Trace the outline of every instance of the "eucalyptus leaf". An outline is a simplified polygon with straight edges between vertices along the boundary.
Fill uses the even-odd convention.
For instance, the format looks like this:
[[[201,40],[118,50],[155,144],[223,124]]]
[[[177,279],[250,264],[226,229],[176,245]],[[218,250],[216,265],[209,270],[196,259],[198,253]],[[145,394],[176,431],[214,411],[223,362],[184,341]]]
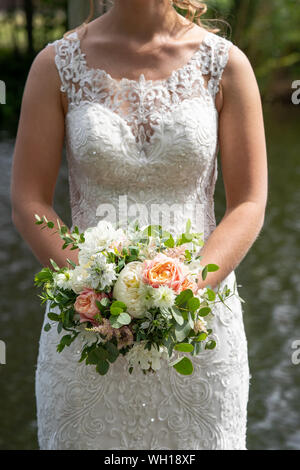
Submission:
[[[131,318],[129,314],[124,312],[122,313],[118,316],[118,322],[122,325],[127,325],[131,323]]]
[[[193,366],[192,362],[189,358],[185,356],[179,362],[174,365],[173,366],[177,372],[181,374],[182,375],[190,375],[192,374],[194,369]]]
[[[194,350],[194,346],[192,344],[186,343],[178,343],[180,344],[176,344],[174,348],[176,351],[187,352],[192,352]]]
[[[199,316],[204,317],[205,317],[211,313],[211,308],[209,307],[203,307],[199,310],[198,314]]]
[[[183,325],[184,323],[184,319],[180,310],[180,309],[175,306],[171,308],[172,315],[178,325]]]

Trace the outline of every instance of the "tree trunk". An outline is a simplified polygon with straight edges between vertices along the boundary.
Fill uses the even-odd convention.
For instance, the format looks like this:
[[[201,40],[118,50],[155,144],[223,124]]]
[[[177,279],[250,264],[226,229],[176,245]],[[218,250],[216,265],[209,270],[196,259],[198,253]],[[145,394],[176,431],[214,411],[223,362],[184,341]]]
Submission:
[[[23,3],[26,19],[26,23],[27,39],[28,43],[27,50],[28,54],[33,55],[34,51],[33,29],[33,19],[34,11],[33,0],[24,0],[24,5]]]

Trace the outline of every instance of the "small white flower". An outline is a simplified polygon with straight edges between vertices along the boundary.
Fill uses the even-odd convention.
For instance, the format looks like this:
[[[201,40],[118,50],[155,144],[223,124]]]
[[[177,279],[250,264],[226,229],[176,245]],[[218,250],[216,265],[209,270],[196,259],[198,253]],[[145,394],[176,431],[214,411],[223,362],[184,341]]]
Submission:
[[[80,264],[86,263],[90,260],[91,256],[104,250],[109,248],[112,242],[125,241],[125,232],[121,229],[116,230],[111,223],[103,220],[98,223],[97,227],[90,227],[84,232],[85,242],[80,245],[79,260]]]
[[[161,286],[157,288],[153,288],[152,298],[153,304],[154,307],[158,307],[159,308],[163,307],[165,308],[172,307],[174,304],[176,297],[176,295],[173,289],[172,289],[167,286]]]
[[[164,346],[160,346],[159,351],[153,344],[150,350],[145,348],[146,341],[141,341],[140,343],[136,343],[125,356],[128,361],[130,366],[134,368],[138,368],[144,370],[149,370],[151,366],[154,371],[161,369],[161,360],[168,360],[168,354],[167,350]]]
[[[86,269],[84,267],[80,266],[76,266],[72,272],[72,276],[70,284],[73,291],[78,294],[85,288],[91,288],[91,286],[89,282],[88,273]]]
[[[153,287],[148,285],[141,282],[139,287],[138,290],[138,294],[141,302],[145,308],[146,309],[148,309],[154,307],[153,300],[153,294],[155,290]]]
[[[73,271],[71,270],[66,270],[62,273],[54,273],[54,280],[55,286],[57,286],[59,288],[69,290],[67,289],[72,289],[72,281]]]
[[[101,253],[93,256],[93,259],[90,266],[87,268],[89,284],[90,284],[92,288],[97,289],[103,290],[107,287],[110,287],[113,283],[113,281],[117,279],[117,275],[115,269],[115,263],[108,263],[105,255]]]

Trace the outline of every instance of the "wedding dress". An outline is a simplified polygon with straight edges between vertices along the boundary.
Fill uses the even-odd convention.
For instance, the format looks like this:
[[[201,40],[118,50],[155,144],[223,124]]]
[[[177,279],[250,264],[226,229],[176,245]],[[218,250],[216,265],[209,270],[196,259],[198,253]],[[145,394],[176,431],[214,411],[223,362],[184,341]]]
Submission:
[[[203,231],[205,241],[216,227],[213,198],[217,175],[218,121],[215,99],[232,42],[209,32],[187,63],[175,71],[166,79],[150,81],[142,73],[138,80],[124,78],[117,80],[104,70],[91,68],[81,50],[79,35],[75,32],[68,38],[63,38],[46,46],[55,48],[55,61],[61,81],[61,91],[67,94],[69,106],[65,124],[73,228],[76,224],[82,230],[97,223],[107,208],[106,220],[116,217],[111,207],[118,208],[125,221],[125,212],[130,204],[148,208],[152,205],[177,204],[169,229],[174,232],[184,231],[187,218],[193,221],[192,230]],[[41,449],[147,449],[199,450],[206,449],[246,449],[246,430],[249,377],[247,346],[240,298],[232,297],[227,302],[229,309],[220,303],[215,309],[214,334],[217,344],[216,350],[206,351],[193,358],[194,372],[192,376],[181,376],[172,367],[164,366],[155,374],[146,375],[138,371],[129,374],[126,361],[122,355],[112,366],[106,376],[97,375],[94,367],[77,363],[80,356],[80,344],[76,341],[61,353],[57,353],[58,333],[54,326],[48,333],[42,329],[36,375],[36,390],[39,445]],[[233,270],[221,284],[221,288],[226,284],[233,289],[236,274]],[[120,205],[120,197],[126,197],[126,204]],[[48,304],[44,324],[48,322]]]

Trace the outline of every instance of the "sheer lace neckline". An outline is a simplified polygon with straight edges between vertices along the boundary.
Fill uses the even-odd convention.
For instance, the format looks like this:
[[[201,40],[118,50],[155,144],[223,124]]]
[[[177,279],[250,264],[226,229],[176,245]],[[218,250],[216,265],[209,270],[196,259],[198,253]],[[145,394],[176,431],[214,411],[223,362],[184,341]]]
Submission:
[[[89,66],[87,62],[86,53],[83,53],[81,47],[81,41],[76,31],[71,35],[77,43],[77,48],[81,64],[85,72],[100,75],[113,84],[119,86],[131,84],[147,84],[162,85],[171,83],[174,79],[178,79],[179,75],[183,74],[189,70],[193,65],[198,62],[204,47],[209,44],[209,38],[214,34],[208,31],[205,33],[202,40],[187,62],[174,70],[165,78],[159,79],[146,79],[144,73],[141,73],[137,79],[132,79],[125,77],[121,77],[120,79],[112,77],[105,69],[93,67]]]

